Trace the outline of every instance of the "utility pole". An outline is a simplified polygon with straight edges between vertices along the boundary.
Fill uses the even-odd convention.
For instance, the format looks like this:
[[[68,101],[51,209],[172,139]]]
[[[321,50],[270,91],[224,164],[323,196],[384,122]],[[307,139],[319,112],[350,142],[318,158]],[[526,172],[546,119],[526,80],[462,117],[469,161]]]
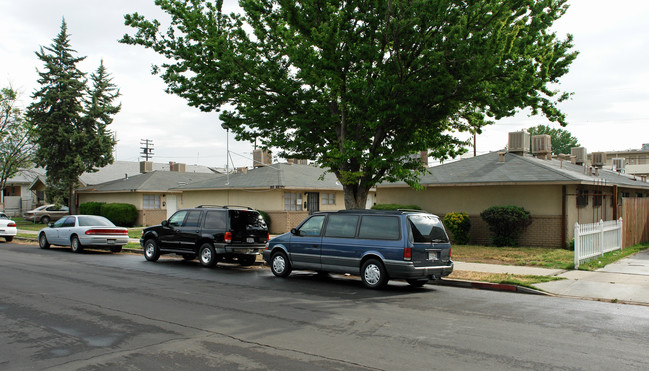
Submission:
[[[140,147],[141,151],[143,152],[139,153],[145,157],[145,161],[149,161],[149,157],[153,157],[153,140],[147,139],[141,139],[140,144],[144,147]]]

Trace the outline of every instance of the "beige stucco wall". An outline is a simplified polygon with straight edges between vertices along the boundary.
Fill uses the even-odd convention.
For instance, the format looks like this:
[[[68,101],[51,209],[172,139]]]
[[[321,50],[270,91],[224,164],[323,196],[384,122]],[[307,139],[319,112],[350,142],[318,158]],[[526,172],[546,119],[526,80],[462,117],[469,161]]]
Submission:
[[[560,185],[534,186],[516,185],[518,186],[495,185],[497,186],[464,186],[442,187],[428,187],[421,191],[417,191],[410,188],[400,188],[380,187],[377,191],[377,203],[415,204],[423,209],[441,216],[449,212],[465,212],[470,215],[478,215],[486,209],[492,206],[504,206],[511,205],[523,207],[533,215],[549,216],[554,215],[561,215],[561,197],[562,193]]]
[[[178,209],[185,208],[195,207],[199,205],[231,205],[248,206],[256,209],[265,211],[278,210],[283,210],[283,197],[284,191],[279,189],[273,190],[266,189],[257,191],[225,190],[201,191],[185,191],[179,199],[178,205]]]

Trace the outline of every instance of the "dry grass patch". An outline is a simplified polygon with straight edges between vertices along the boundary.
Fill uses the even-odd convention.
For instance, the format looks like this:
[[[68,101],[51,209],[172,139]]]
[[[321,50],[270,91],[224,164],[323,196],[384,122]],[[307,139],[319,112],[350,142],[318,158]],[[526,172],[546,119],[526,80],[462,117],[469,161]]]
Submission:
[[[451,279],[459,279],[473,281],[487,282],[504,284],[505,283],[529,287],[533,287],[534,284],[565,279],[561,277],[529,275],[519,275],[503,273],[492,273],[469,271],[461,271],[455,270],[447,277]]]
[[[526,247],[502,247],[471,245],[453,245],[452,250],[452,256],[454,260],[470,262],[525,266],[535,266],[547,268],[564,269],[570,269],[574,267],[574,256],[572,251],[561,249],[538,248]]]

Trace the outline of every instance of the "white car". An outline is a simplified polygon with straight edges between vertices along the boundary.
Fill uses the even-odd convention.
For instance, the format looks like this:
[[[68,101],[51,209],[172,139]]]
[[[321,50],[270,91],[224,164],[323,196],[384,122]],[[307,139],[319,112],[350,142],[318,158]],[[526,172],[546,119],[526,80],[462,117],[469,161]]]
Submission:
[[[72,215],[62,218],[49,226],[41,230],[38,235],[39,247],[46,250],[50,245],[71,246],[71,250],[78,253],[82,251],[84,247],[95,247],[108,248],[113,252],[121,252],[122,246],[128,243],[128,230],[123,227],[117,227],[110,221],[104,217],[92,215]]]
[[[17,231],[16,223],[12,220],[4,213],[0,213],[0,237],[4,237],[7,242],[11,242],[16,235]]]

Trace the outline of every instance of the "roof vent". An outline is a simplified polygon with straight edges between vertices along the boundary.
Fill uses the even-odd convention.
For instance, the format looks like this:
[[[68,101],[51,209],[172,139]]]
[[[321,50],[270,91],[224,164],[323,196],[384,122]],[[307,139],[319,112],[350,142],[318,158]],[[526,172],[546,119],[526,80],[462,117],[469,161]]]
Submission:
[[[509,135],[508,148],[508,152],[517,154],[522,155],[530,151],[530,134],[525,131],[521,131],[517,132],[510,132]]]

